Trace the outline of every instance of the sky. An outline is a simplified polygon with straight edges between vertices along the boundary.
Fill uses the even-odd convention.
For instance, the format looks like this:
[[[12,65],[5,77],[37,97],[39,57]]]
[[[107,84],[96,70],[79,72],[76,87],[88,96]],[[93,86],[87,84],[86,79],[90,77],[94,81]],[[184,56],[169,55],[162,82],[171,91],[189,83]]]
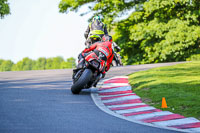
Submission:
[[[23,59],[24,57],[28,57],[35,60],[42,56],[47,58],[52,57],[61,56],[65,59],[72,57],[77,58],[78,54],[85,48],[84,41],[85,43],[84,33],[88,25],[88,20],[92,15],[91,13],[82,17],[79,14],[88,10],[86,6],[80,9],[78,13],[71,12],[66,14],[59,13],[58,5],[61,0],[7,0],[10,4],[11,11],[10,15],[4,17],[4,19],[0,19],[0,59],[12,60],[15,63]]]

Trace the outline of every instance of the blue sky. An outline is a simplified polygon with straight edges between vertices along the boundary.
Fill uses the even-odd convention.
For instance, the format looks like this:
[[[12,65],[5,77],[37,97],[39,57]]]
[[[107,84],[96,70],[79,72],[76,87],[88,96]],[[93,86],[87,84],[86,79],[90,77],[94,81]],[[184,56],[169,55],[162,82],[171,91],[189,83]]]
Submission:
[[[3,19],[0,19],[0,59],[9,59],[15,62],[15,63],[25,57],[28,57],[32,59],[36,59],[40,57],[50,57],[61,56],[65,58],[73,57],[77,58],[77,55],[84,49],[84,45],[85,39],[83,35],[87,27],[88,23],[88,19],[92,14],[87,15],[82,17],[78,15],[83,11],[87,11],[86,7],[81,8],[80,12],[76,13],[72,12],[68,14],[63,14],[59,13],[58,5],[61,0],[9,0],[11,11],[11,15],[7,16]]]

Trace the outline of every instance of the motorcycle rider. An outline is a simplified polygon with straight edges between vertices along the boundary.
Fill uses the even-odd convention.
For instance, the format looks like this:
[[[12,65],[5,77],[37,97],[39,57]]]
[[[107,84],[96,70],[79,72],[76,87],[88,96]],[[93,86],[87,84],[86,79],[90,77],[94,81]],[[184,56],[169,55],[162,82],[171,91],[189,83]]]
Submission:
[[[95,16],[92,21],[88,26],[84,34],[85,38],[86,38],[86,42],[85,43],[86,47],[89,47],[91,41],[89,37],[93,35],[97,35],[101,37],[102,39],[103,35],[108,35],[107,27],[105,23],[104,25],[103,21],[102,23],[100,18],[99,16]]]
[[[101,77],[98,79],[97,79],[95,84],[94,85],[96,88],[96,85],[100,79],[105,77],[106,72],[110,69],[110,66],[112,62],[114,54],[112,53],[114,53],[112,43],[112,37],[107,35],[104,35],[102,38],[103,41],[101,43],[100,41],[93,44],[88,48],[85,48],[82,52],[79,57],[79,63],[80,65],[83,60],[82,59],[82,58],[86,58],[95,53],[104,64],[105,68],[103,68],[101,74],[102,72],[102,77]]]

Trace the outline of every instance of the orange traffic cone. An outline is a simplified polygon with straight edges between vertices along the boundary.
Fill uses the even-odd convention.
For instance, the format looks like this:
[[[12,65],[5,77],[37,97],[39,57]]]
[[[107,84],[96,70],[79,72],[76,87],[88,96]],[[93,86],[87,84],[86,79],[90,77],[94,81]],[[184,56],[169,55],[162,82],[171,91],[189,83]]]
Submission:
[[[164,96],[162,99],[162,104],[161,108],[167,108],[167,106],[166,101]]]

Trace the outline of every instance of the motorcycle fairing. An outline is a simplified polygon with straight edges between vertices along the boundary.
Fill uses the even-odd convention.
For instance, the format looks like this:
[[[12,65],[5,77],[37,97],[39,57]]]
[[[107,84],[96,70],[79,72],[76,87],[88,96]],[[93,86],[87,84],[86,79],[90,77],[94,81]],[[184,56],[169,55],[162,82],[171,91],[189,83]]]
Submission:
[[[99,59],[97,55],[93,52],[91,53],[85,57],[85,60],[89,62],[95,59],[99,61]]]
[[[96,60],[99,64],[98,68],[100,72],[102,72],[105,64],[105,61],[99,59],[97,55],[93,52],[91,53],[85,57],[85,59],[87,62],[91,62],[94,60]],[[94,61],[93,63],[95,64],[95,67],[96,65]]]

